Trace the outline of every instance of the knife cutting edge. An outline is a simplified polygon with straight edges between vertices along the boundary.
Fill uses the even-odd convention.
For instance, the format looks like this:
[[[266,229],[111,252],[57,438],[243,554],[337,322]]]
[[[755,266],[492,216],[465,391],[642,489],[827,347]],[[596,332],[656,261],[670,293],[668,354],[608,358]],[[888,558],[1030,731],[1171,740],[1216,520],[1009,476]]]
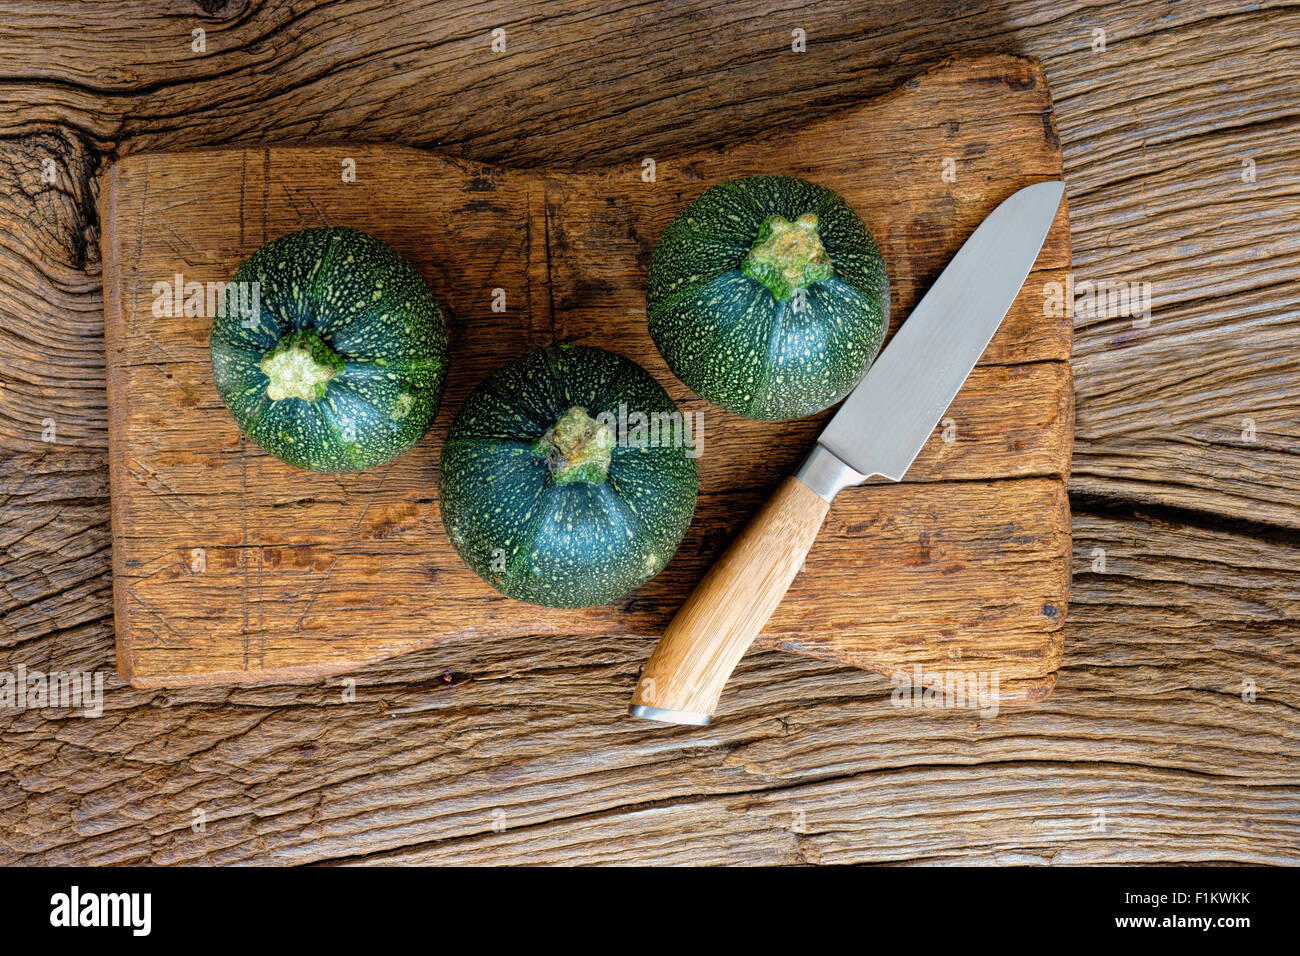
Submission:
[[[731,672],[785,595],[811,547],[837,492],[875,475],[901,480],[993,337],[1028,276],[1054,220],[1064,192],[1064,183],[1052,180],[1025,187],[1007,198],[978,226],[821,433],[811,453],[793,476],[787,478],[695,588],[669,625],[643,669],[628,711],[632,716],[678,724],[708,725]]]

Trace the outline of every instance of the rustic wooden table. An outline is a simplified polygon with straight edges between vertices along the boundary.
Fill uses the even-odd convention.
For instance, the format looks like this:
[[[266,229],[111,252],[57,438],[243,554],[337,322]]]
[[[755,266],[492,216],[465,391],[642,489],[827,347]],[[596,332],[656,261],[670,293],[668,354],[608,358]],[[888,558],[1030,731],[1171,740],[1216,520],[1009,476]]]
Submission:
[[[1300,654],[1296,640],[1300,610],[1300,116],[1300,7],[1236,2],[1001,3],[989,11],[940,2],[603,4],[599,2],[437,4],[198,2],[0,3],[0,668],[106,670],[104,716],[93,720],[55,709],[0,707],[0,863],[391,862],[1300,862]],[[1075,278],[1152,284],[1151,321],[1076,314],[1077,441],[1070,489],[1074,513],[1074,581],[1061,681],[1048,701],[988,718],[970,711],[893,708],[888,679],[768,651],[745,659],[730,692],[744,695],[712,729],[685,730],[602,716],[619,712],[651,644],[646,639],[510,640],[427,651],[357,672],[354,701],[338,681],[168,692],[132,690],[113,674],[104,364],[96,175],[114,158],[138,151],[220,144],[356,139],[399,142],[506,165],[630,162],[687,145],[725,142],[829,112],[894,85],[954,52],[1014,51],[1042,57],[1052,84],[1069,188]],[[806,31],[807,52],[791,53],[793,30]],[[491,51],[494,29],[505,29],[506,52]]]

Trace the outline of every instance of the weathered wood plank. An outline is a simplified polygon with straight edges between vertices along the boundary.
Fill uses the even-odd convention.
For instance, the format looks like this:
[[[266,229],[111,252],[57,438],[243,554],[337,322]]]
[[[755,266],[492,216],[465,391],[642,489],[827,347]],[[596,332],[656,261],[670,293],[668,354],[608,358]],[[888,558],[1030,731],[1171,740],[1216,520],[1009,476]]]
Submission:
[[[359,671],[351,702],[342,681],[156,692],[129,688],[109,673],[104,717],[93,721],[55,711],[3,712],[5,745],[0,755],[0,861],[229,862],[242,860],[555,861],[983,861],[1134,862],[1167,860],[1171,840],[1185,861],[1295,862],[1300,847],[1298,745],[1295,622],[1300,615],[1300,550],[1296,545],[1140,516],[1133,518],[1081,516],[1076,531],[1074,614],[1067,628],[1070,653],[1057,690],[1045,703],[998,711],[895,708],[888,679],[771,651],[748,655],[724,700],[728,718],[706,731],[665,730],[617,716],[652,639],[596,637],[546,642],[501,638],[428,650]],[[109,668],[109,623],[31,633],[7,660],[37,666],[80,659],[80,666]],[[37,468],[24,505],[2,511],[5,521],[38,524],[64,507],[57,495],[68,469]],[[192,830],[195,808],[204,811],[206,833]],[[1254,681],[1254,701],[1243,699],[1243,680]]]
[[[0,487],[0,667],[68,665],[107,671],[109,716],[96,720],[0,709],[0,859],[6,862],[423,858],[490,860],[859,860],[1297,863],[1295,694],[1295,546],[1257,523],[1295,527],[1297,475],[1281,356],[1294,352],[1295,77],[1299,10],[1288,4],[1027,1],[972,10],[934,2],[652,5],[605,13],[597,3],[433,11],[410,3],[233,3],[214,14],[144,1],[106,5],[5,3],[0,55]],[[305,138],[391,140],[509,166],[631,162],[701,144],[730,143],[831,112],[888,88],[950,54],[995,49],[1037,54],[1047,66],[1065,160],[1077,278],[1156,279],[1157,309],[1141,337],[1125,321],[1078,322],[1075,581],[1062,680],[1047,703],[976,724],[970,713],[894,713],[883,679],[784,654],[758,653],[743,663],[744,692],[767,725],[720,724],[735,737],[641,737],[637,755],[616,748],[584,716],[565,732],[550,708],[570,693],[623,703],[649,644],[511,641],[415,654],[359,673],[358,703],[342,707],[340,687],[203,688],[172,694],[124,688],[111,673],[102,333],[93,177],[107,153]],[[1091,516],[1079,510],[1136,498],[1157,507],[1158,521]],[[1240,536],[1212,519],[1199,529],[1161,504],[1252,522]],[[409,735],[382,708],[399,705],[435,708]],[[734,796],[720,793],[705,770],[734,753]],[[743,759],[781,774],[760,805]],[[508,27],[511,53],[488,55],[489,29]],[[39,179],[46,156],[73,174],[53,185]],[[787,54],[794,25],[809,32],[804,60]],[[1243,417],[1256,418],[1258,442],[1236,448]],[[193,27],[208,28],[208,55],[189,52]],[[1258,680],[1259,700],[1239,704],[1243,675]],[[1254,190],[1239,181],[1243,157],[1258,162]],[[1169,413],[1158,385],[1134,402],[1170,366]],[[207,834],[191,831],[194,806],[208,807]],[[780,791],[798,779],[802,803],[781,805]],[[58,419],[57,442],[40,442],[45,417]],[[1109,573],[1092,572],[1095,547],[1107,548]],[[792,834],[794,808],[804,810],[809,834]],[[1107,30],[1107,51],[1092,51],[1095,28]],[[593,772],[623,769],[622,784]],[[491,832],[498,806],[508,830]]]
[[[407,17],[404,5],[262,3],[201,17],[144,2],[76,9],[81,29],[47,40],[54,8],[13,4],[0,45],[0,69],[22,80],[0,91],[0,133],[24,136],[55,123],[76,151],[115,148],[123,152],[224,143],[367,137],[427,146],[481,160],[538,165],[627,162],[679,152],[684,144],[733,143],[819,116],[886,89],[949,54],[1004,43],[1042,56],[1054,91],[1071,201],[1081,209],[1073,225],[1078,277],[1152,281],[1158,300],[1153,326],[1123,349],[1108,345],[1126,325],[1081,329],[1078,355],[1101,358],[1078,368],[1082,395],[1092,373],[1148,380],[1167,358],[1157,344],[1188,308],[1209,304],[1196,339],[1222,358],[1210,381],[1237,366],[1261,368],[1272,347],[1212,317],[1255,288],[1275,292],[1296,283],[1294,223],[1300,198],[1287,171],[1300,161],[1300,133],[1289,106],[1300,13],[1291,3],[1250,5],[1224,0],[1157,8],[1139,0],[1097,8],[1041,1],[946,16],[939,5],[826,3],[794,10],[763,3],[609,12],[595,0],[494,14],[489,9]],[[1079,453],[1089,476],[1074,486],[1095,495],[1141,493],[1145,500],[1297,525],[1294,443],[1191,455],[1179,468],[1203,494],[1167,479],[1167,460],[1201,443],[1199,418],[1132,407],[1100,410],[1111,426],[1160,431],[1122,451],[1123,467],[1113,467],[1108,447],[1093,448],[1092,422],[1081,418]],[[53,416],[70,440],[104,446],[99,368],[66,363],[57,353],[47,358],[59,371],[40,387],[15,382],[0,400],[0,433],[35,451],[44,419]],[[1232,388],[1223,408],[1225,422],[1260,416],[1260,402],[1247,390]],[[13,272],[33,303],[49,298],[41,272],[20,258]],[[57,197],[38,181],[40,157],[61,153],[38,145],[19,165],[44,202]],[[97,328],[50,326],[94,361]],[[1168,391],[1181,396],[1226,392],[1171,372]],[[1293,306],[1270,317],[1289,342],[1297,338]],[[22,326],[30,312],[17,308],[0,326],[0,344]],[[75,306],[93,327],[99,299],[89,288]],[[1231,474],[1234,460],[1264,486],[1241,491]],[[1252,187],[1238,179],[1243,158],[1257,160],[1258,180]],[[207,52],[192,52],[190,32],[199,23],[207,30]],[[507,29],[508,53],[492,54],[490,30]],[[808,34],[808,53],[789,51],[794,26]],[[73,162],[69,189],[89,182],[88,170]],[[1098,29],[1106,31],[1106,50],[1095,50]],[[1290,388],[1289,369],[1271,380]],[[1197,226],[1213,207],[1210,232]]]
[[[645,254],[674,214],[710,183],[762,171],[800,173],[841,192],[879,236],[891,272],[894,315],[899,321],[983,217],[1023,184],[1059,174],[1058,143],[1050,131],[1050,95],[1035,61],[995,56],[951,61],[880,100],[756,143],[665,158],[648,184],[635,167],[540,175],[461,162],[386,145],[136,154],[108,171],[104,224],[116,617],[120,669],[134,684],[151,687],[318,676],[447,640],[474,640],[488,634],[659,633],[743,517],[759,506],[748,489],[767,491],[799,462],[827,417],[776,426],[727,414],[692,396],[670,373],[647,333],[644,314]],[[1069,317],[1043,313],[1041,283],[1061,280],[1070,256],[1064,206],[1014,313],[989,344],[981,371],[944,419],[907,486],[844,495],[806,568],[763,636],[767,644],[886,672],[916,663],[958,671],[1003,668],[1005,698],[1039,698],[1050,692],[1068,591],[1068,505],[1064,485],[1070,450]],[[493,369],[554,336],[614,349],[651,369],[687,410],[699,412],[703,498],[680,554],[658,579],[604,608],[561,612],[504,601],[465,568],[442,531],[435,488],[440,437],[465,394]],[[207,338],[212,316],[156,315],[156,283],[224,282],[253,249],[284,232],[324,223],[352,225],[390,242],[420,269],[453,316],[449,398],[431,433],[414,452],[373,473],[347,476],[302,474],[273,460],[242,438],[211,386]],[[903,129],[920,155],[948,154],[978,183],[950,189],[935,169],[925,180],[881,145]],[[496,288],[505,291],[507,311],[492,311]],[[355,163],[355,183],[339,175],[344,159]]]
[[[1243,10],[1193,31],[1165,30],[1131,39],[1116,30],[1106,53],[1062,58],[1052,77],[1070,188],[1076,277],[1150,283],[1153,301],[1149,324],[1136,325],[1129,316],[1076,315],[1075,363],[1079,414],[1073,490],[1103,497],[1161,504],[1300,528],[1300,424],[1296,396],[1300,389],[1300,299],[1300,241],[1292,225],[1300,215],[1300,121],[1284,88],[1300,69],[1300,9],[1281,10]]]

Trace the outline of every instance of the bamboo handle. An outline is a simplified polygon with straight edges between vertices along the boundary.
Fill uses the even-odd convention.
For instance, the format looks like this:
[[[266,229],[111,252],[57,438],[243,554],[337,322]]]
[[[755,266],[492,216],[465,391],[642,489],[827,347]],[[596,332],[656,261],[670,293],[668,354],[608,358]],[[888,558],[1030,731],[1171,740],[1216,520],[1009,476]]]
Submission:
[[[629,713],[635,716],[677,723],[707,724],[737,663],[773,613],[799,571],[829,509],[829,503],[795,476],[784,482],[700,582],[673,619],[641,673]]]

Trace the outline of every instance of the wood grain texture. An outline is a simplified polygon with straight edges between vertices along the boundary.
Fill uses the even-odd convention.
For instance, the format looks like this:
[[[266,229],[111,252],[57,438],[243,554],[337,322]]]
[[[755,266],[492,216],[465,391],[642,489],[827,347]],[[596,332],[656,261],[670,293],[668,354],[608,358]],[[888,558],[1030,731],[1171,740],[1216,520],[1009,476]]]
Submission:
[[[1300,133],[1292,79],[1300,72],[1300,8],[1290,2],[1120,0],[1102,5],[1036,0],[978,6],[928,1],[607,5],[597,2],[438,5],[330,0],[185,5],[136,0],[110,4],[4,2],[0,18],[0,665],[104,671],[106,716],[91,721],[57,710],[0,710],[0,859],[6,863],[321,862],[1300,863],[1300,643],[1296,370]],[[137,151],[309,141],[394,141],[474,161],[517,167],[597,167],[746,139],[843,110],[958,52],[1033,53],[1045,63],[1064,157],[1075,277],[1153,280],[1158,300],[1149,328],[1075,315],[1076,448],[1071,481],[1074,579],[1059,684],[1047,701],[984,718],[972,711],[895,709],[886,678],[790,655],[756,651],[740,663],[729,718],[702,734],[596,717],[591,710],[622,710],[652,638],[496,639],[420,651],[358,672],[355,701],[334,681],[161,692],[133,689],[114,676],[97,172]],[[792,464],[756,463],[750,509]],[[507,27],[510,52],[490,55],[488,30]],[[807,30],[807,54],[788,53],[794,26]],[[191,29],[207,29],[207,53],[191,52]],[[1256,160],[1256,183],[1241,181],[1244,158]],[[41,179],[43,159],[57,161],[57,182]],[[45,418],[58,421],[55,441],[41,441]],[[1256,442],[1242,441],[1244,418],[1256,420]]]
[[[1182,860],[1300,863],[1296,742],[1300,729],[1294,620],[1300,612],[1300,547],[1139,515],[1077,518],[1071,647],[1057,690],[1045,702],[985,716],[974,710],[898,708],[886,678],[790,655],[757,652],[741,660],[729,719],[702,731],[592,715],[624,705],[651,641],[616,637],[543,642],[504,638],[424,650],[364,670],[352,690],[341,680],[156,692],[131,688],[110,675],[105,717],[92,721],[54,710],[8,714],[1,760],[0,847],[7,862],[601,862],[1167,862],[1171,841]],[[112,669],[111,622],[102,619],[35,641],[39,618],[73,618],[50,601],[30,612],[33,625],[10,660]],[[75,467],[51,467],[45,457],[25,462],[30,479],[0,488],[29,527],[64,511],[69,496],[106,501],[107,489]],[[92,520],[74,509],[64,517],[63,537]],[[1105,572],[1093,571],[1097,547],[1110,555]],[[1170,582],[1153,605],[1150,580]],[[1258,688],[1253,702],[1241,698],[1247,678]],[[192,830],[195,809],[204,813],[205,831]]]
[[[1038,65],[1018,57],[955,59],[881,98],[820,121],[741,145],[661,158],[649,183],[638,164],[583,173],[535,174],[378,145],[135,154],[106,171],[103,224],[118,669],[143,687],[322,676],[447,640],[478,640],[489,634],[659,634],[703,574],[735,517],[752,513],[749,489],[768,490],[805,456],[828,413],[780,425],[740,419],[693,397],[669,372],[645,329],[644,274],[654,242],[674,215],[713,181],[762,172],[797,173],[843,193],[878,237],[891,272],[894,328],[982,218],[1019,187],[1059,175],[1058,145],[1050,127],[1050,96]],[[1068,591],[1068,502],[1064,492],[1071,436],[1068,315],[1045,315],[1042,286],[1063,281],[1069,257],[1065,204],[1014,308],[900,492],[885,493],[892,520],[862,520],[859,495],[843,496],[838,524],[762,637],[767,644],[887,672],[918,664],[948,672],[999,667],[1006,699],[1036,699],[1051,689]],[[441,436],[470,389],[499,366],[554,338],[612,348],[649,368],[686,410],[698,413],[703,497],[681,552],[660,578],[611,605],[582,611],[543,609],[504,600],[464,567],[444,535],[437,507],[436,472]],[[207,343],[211,315],[157,315],[155,286],[225,281],[259,245],[293,230],[326,223],[360,228],[395,246],[424,274],[452,317],[453,360],[443,412],[425,442],[393,464],[360,475],[312,475],[283,465],[243,439],[212,388]],[[943,180],[941,155],[969,170],[974,182],[957,190]],[[909,165],[883,145],[904,130],[916,154]],[[856,573],[872,567],[872,588],[844,587],[842,568]],[[986,646],[970,659],[950,654],[953,640]],[[953,502],[1000,519],[984,524],[957,513]],[[347,159],[355,163],[355,183],[340,175]],[[505,312],[492,308],[497,288],[505,295]],[[1041,494],[1044,481],[1059,483],[1058,494]]]

